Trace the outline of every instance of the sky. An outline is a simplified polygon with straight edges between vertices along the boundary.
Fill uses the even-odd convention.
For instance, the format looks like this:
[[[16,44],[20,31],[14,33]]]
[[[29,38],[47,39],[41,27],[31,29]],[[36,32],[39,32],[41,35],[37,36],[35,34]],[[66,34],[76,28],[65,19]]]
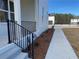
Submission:
[[[49,3],[48,4],[49,9],[48,10],[49,13],[71,13],[71,14],[79,16],[79,0],[48,0]]]

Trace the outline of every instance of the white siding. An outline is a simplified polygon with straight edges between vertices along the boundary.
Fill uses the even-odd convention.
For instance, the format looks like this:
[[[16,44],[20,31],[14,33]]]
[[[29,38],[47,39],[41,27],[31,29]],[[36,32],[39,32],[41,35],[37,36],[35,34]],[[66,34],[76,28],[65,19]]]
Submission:
[[[35,17],[36,21],[36,28],[37,32],[36,30],[37,37],[38,36],[44,31],[48,29],[48,0],[37,0],[39,1],[36,0],[36,14],[35,12],[36,16],[36,19]]]
[[[54,26],[55,22],[55,16],[49,16],[48,19],[48,21],[52,21],[52,24],[48,24],[48,28],[52,28],[50,27]]]
[[[78,24],[79,23],[79,19],[71,19],[71,24]]]
[[[22,20],[20,21],[35,21],[35,0],[21,0],[21,16]]]
[[[51,21],[53,21],[53,25],[55,22],[55,16],[49,16],[48,20]]]
[[[6,35],[6,38],[8,33],[7,32],[7,23],[3,22],[0,22],[0,39],[1,37],[5,37]]]
[[[5,46],[8,42],[8,36],[7,27],[7,23],[3,22],[0,22],[0,47],[1,47]]]
[[[43,32],[48,29],[48,0],[14,0],[15,5],[14,3],[15,7],[15,20],[20,21],[18,22],[25,21],[31,21],[36,22],[36,32],[35,32],[37,35],[38,36]],[[21,4],[20,5],[20,3],[21,3]]]

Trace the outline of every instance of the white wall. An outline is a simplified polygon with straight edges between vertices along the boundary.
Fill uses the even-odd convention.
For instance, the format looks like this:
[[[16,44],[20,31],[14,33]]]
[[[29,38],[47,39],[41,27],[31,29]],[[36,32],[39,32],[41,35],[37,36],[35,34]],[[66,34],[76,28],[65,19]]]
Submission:
[[[79,19],[71,19],[71,24],[77,24],[79,21]]]
[[[48,21],[53,21],[53,22],[52,26],[55,22],[55,16],[49,16],[48,19]]]
[[[21,0],[21,16],[22,20],[20,21],[35,21],[35,0]]]
[[[35,8],[36,12],[35,11],[36,17],[35,16],[36,21],[36,31],[37,29],[36,33],[38,37],[42,32],[43,32],[48,29],[48,0],[36,0],[36,10]],[[43,17],[43,18],[42,19],[42,17]]]
[[[7,39],[8,34],[7,31],[7,23],[3,22],[0,22],[0,39],[5,38]]]
[[[23,26],[30,31],[34,32],[35,30],[36,32],[36,26],[35,13],[35,0],[21,0],[21,25]]]
[[[15,10],[15,19],[20,22],[21,21],[32,21],[36,22],[36,32],[35,32],[37,35],[38,36],[43,32],[48,29],[48,0],[20,0],[22,1],[18,0],[14,0],[15,5],[14,3],[15,7],[16,5]],[[21,8],[21,9],[20,10],[20,8]]]
[[[48,28],[52,28],[53,25],[54,27],[55,21],[55,16],[48,16],[48,21],[52,21],[52,24],[48,24]]]
[[[8,41],[8,34],[7,27],[7,23],[5,22],[0,22],[0,48],[6,45],[7,45]]]

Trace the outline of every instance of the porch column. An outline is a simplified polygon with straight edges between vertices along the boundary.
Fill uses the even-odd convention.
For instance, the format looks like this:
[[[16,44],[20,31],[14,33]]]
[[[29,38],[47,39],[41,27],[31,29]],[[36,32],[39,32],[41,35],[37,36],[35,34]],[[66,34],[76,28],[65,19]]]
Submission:
[[[14,0],[14,9],[15,17],[15,21],[17,21],[17,23],[21,25],[21,7],[20,0]]]
[[[15,22],[16,20],[18,24],[21,25],[21,3],[20,2],[22,1],[18,0],[14,0],[14,10],[15,18]],[[20,25],[18,30],[18,26],[16,26],[16,37],[18,40],[20,35],[21,37],[21,28]]]

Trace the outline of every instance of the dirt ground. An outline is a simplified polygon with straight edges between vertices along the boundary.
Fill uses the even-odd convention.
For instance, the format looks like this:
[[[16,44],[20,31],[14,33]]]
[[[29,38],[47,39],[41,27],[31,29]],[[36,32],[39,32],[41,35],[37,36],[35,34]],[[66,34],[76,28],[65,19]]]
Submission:
[[[38,42],[38,46],[35,47],[35,51],[34,55],[35,59],[45,59],[46,54],[51,40],[53,33],[54,32],[53,29],[50,29],[48,30],[42,34],[41,35],[36,41],[37,44]]]
[[[63,30],[67,38],[72,46],[78,57],[79,59],[79,28],[67,28],[63,29]]]
[[[50,29],[46,31],[40,35],[37,39],[34,44],[34,59],[45,59],[46,54],[51,40],[54,30],[52,29]]]

